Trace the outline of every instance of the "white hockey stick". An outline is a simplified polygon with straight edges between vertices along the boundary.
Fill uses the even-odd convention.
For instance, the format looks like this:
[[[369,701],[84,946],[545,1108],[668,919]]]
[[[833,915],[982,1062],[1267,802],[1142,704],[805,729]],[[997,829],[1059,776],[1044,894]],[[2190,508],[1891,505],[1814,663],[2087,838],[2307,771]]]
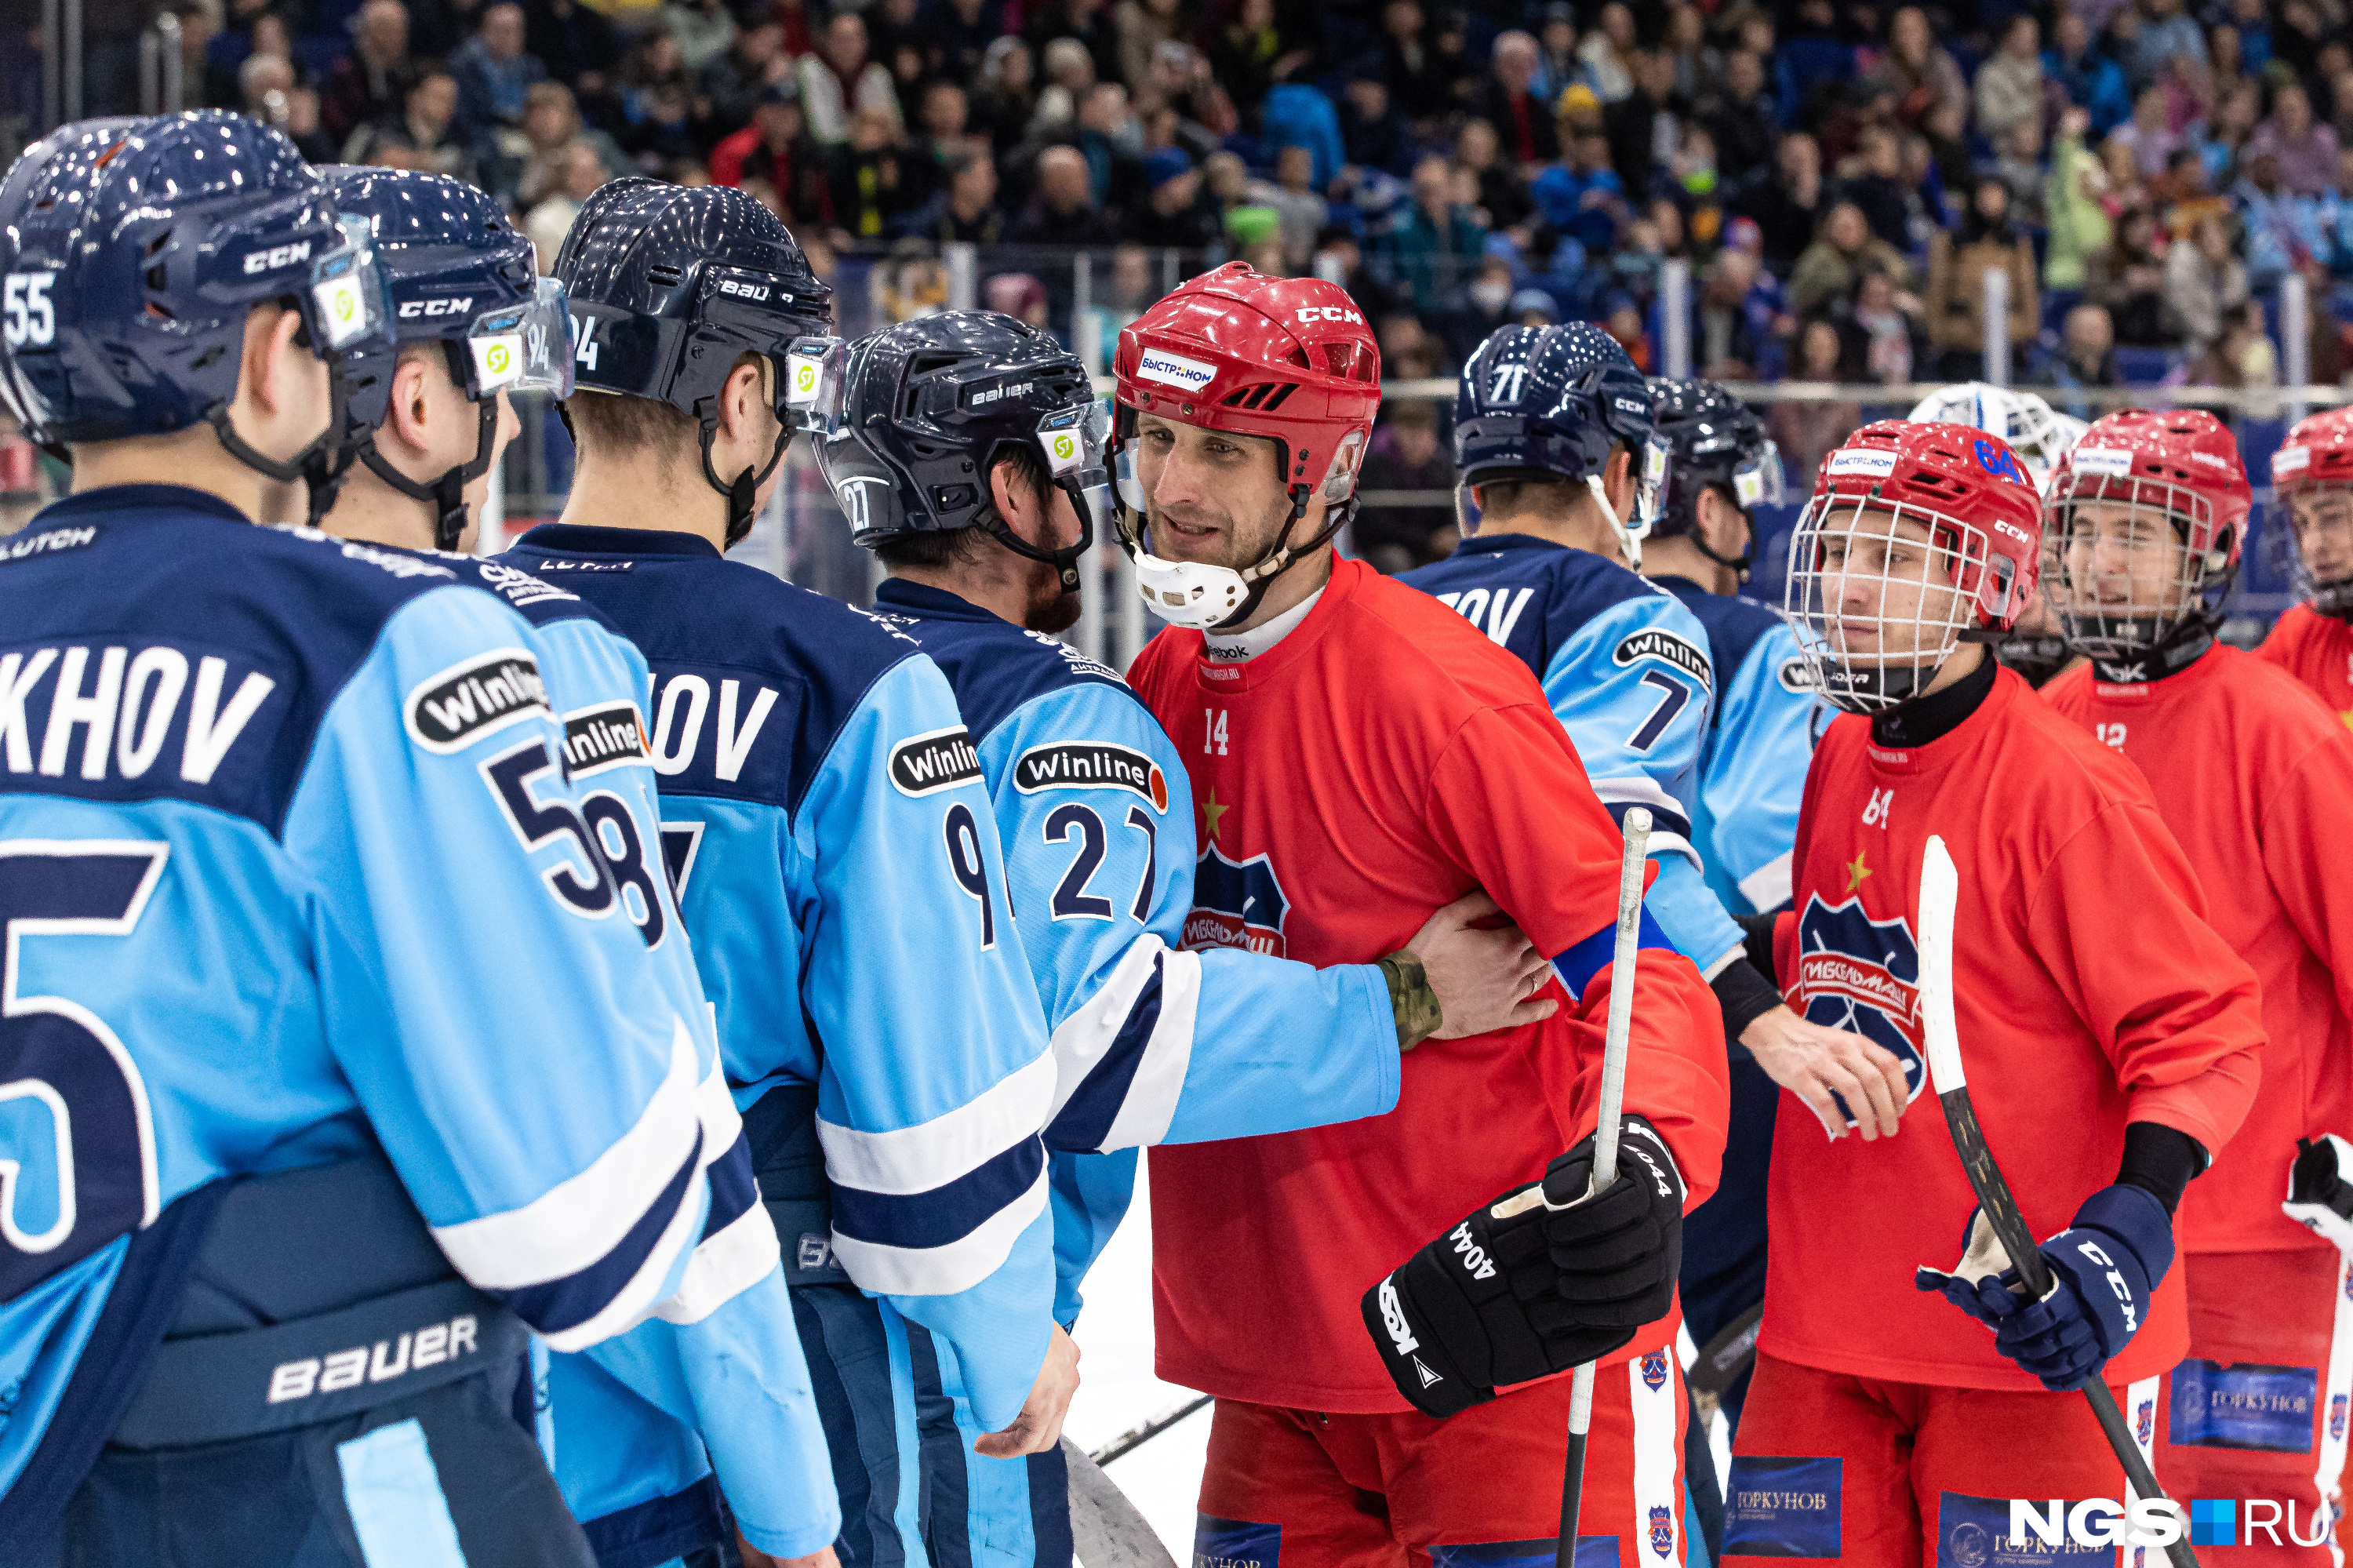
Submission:
[[[1644,879],[1647,842],[1653,821],[1648,810],[1638,807],[1628,811],[1622,822],[1623,842],[1618,912],[1594,1161],[1588,1194],[1601,1192],[1616,1179]],[[1556,1568],[1574,1568],[1584,1467],[1597,1366],[1588,1361],[1577,1366],[1573,1377]]]

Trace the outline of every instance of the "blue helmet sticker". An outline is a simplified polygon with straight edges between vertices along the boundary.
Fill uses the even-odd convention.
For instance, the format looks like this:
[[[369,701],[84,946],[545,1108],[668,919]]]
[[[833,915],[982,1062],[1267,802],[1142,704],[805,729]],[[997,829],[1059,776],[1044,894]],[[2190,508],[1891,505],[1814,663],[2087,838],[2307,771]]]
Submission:
[[[1980,438],[1974,442],[1974,454],[1980,467],[1995,476],[2006,478],[2021,484],[2031,485],[2013,453],[1995,441]]]

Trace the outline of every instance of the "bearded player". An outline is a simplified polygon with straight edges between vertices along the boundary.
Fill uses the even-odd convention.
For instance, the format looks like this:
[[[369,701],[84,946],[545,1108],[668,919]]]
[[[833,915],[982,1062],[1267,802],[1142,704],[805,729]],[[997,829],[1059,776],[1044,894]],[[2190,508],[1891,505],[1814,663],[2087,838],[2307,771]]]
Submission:
[[[2284,669],[2311,688],[2349,726],[2353,726],[2353,409],[2340,408],[2312,416],[2295,426],[2271,461],[2272,478],[2291,528],[2297,585],[2303,601],[2284,613],[2258,651],[2258,656]]]
[[[2260,1090],[2244,1123],[2185,1198],[2176,1224],[2189,1306],[2190,1356],[2168,1372],[2156,1431],[2157,1474],[2171,1496],[2269,1498],[2294,1510],[2287,1541],[2254,1546],[2269,1559],[2327,1562],[2353,1379],[2353,1304],[2345,1300],[2346,1257],[2331,1241],[2353,1229],[2326,1201],[2338,1191],[2337,1159],[2353,1086],[2353,889],[2334,846],[2353,817],[2353,736],[2287,673],[2215,641],[2221,599],[2236,571],[2252,503],[2248,480],[2231,433],[2211,413],[2124,410],[2102,418],[2056,470],[2045,505],[2045,588],[2073,646],[2090,658],[2045,689],[2051,706],[2137,764],[2208,894],[2210,924],[2256,969],[2266,1035]]]
[[[1144,650],[1130,676],[1187,759],[1202,829],[1188,946],[1238,945],[1320,964],[1366,961],[1396,948],[1434,908],[1482,885],[1550,961],[1568,1002],[1549,1022],[1425,1045],[1405,1063],[1398,1109],[1345,1126],[1151,1152],[1159,1374],[1218,1394],[1195,1553],[1314,1565],[1551,1552],[1568,1380],[1495,1395],[1614,1349],[1596,1407],[1586,1519],[1630,1563],[1652,1544],[1679,1556],[1681,1395],[1670,1372],[1672,1301],[1682,1209],[1715,1185],[1725,1110],[1724,1048],[1714,995],[1645,916],[1627,1094],[1627,1166],[1595,1201],[1556,1213],[1541,1208],[1458,1253],[1464,1277],[1435,1281],[1439,1321],[1401,1298],[1366,1301],[1387,1271],[1475,1208],[1540,1181],[1563,1202],[1586,1185],[1614,933],[1620,837],[1527,669],[1448,608],[1333,554],[1379,397],[1377,344],[1346,293],[1317,280],[1270,280],[1235,263],[1186,284],[1123,332],[1115,363],[1123,536],[1149,603],[1176,625]]]
[[[1725,1555],[1910,1566],[1967,1556],[1977,1531],[2009,1536],[2008,1498],[2121,1498],[2123,1473],[2084,1400],[2059,1394],[2101,1375],[2135,1415],[2153,1411],[2158,1379],[2189,1347],[2172,1223],[2184,1189],[2236,1131],[2253,1097],[2263,1027],[2253,973],[2208,923],[2196,875],[2129,762],[2054,713],[1989,655],[2037,579],[2042,514],[2037,492],[2000,438],[1965,427],[1887,421],[1865,427],[1827,459],[1792,540],[1788,598],[1828,698],[1840,708],[1812,762],[1797,837],[1793,910],[1776,920],[1767,962],[1807,1017],[1862,1029],[1902,1057],[1914,1096],[1921,1090],[1916,895],[1925,841],[1940,834],[1961,870],[1955,961],[1957,1023],[1979,1118],[2059,1285],[2042,1301],[2021,1301],[1932,1103],[1914,1137],[1827,1143],[1780,1117],[1768,1193],[1773,1234],[1757,1371],[1735,1447]],[[1959,1255],[1952,1273],[1914,1266]],[[2112,1260],[2094,1272],[2084,1246]]]

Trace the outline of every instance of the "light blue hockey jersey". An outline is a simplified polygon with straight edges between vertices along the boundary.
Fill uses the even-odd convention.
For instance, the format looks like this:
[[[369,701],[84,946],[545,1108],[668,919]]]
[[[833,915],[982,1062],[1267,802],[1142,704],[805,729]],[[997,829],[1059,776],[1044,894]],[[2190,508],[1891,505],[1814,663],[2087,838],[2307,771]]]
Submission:
[[[1196,847],[1187,775],[1162,726],[1114,672],[944,590],[893,578],[877,588],[877,610],[919,641],[952,684],[993,798],[1024,945],[1046,1011],[1058,1071],[1054,1114],[1045,1135],[1053,1160],[1059,1319],[1076,1317],[1079,1282],[1117,1225],[1133,1192],[1134,1155],[1106,1160],[1103,1152],[1280,1132],[1388,1112],[1398,1095],[1399,1056],[1388,988],[1374,965],[1318,969],[1237,949],[1181,950],[1183,923],[1192,907]]]
[[[0,546],[0,912],[9,1005],[0,1038],[0,1489],[14,1483],[48,1439],[112,1417],[82,1391],[103,1379],[146,1286],[165,1277],[184,1199],[225,1177],[304,1168],[384,1149],[449,1262],[562,1349],[579,1350],[617,1332],[676,1290],[709,1209],[695,1025],[655,983],[590,825],[523,619],[440,562],[307,533],[257,528],[216,498],[172,485],[100,489],[55,504]]]
[[[707,542],[681,534],[549,524],[532,531],[504,559],[596,603],[642,652],[652,669],[650,750],[660,785],[665,853],[718,1025],[729,1080],[744,1109],[774,1089],[813,1089],[831,1213],[831,1253],[853,1281],[951,1342],[968,1374],[980,1420],[995,1430],[1016,1418],[1045,1355],[1053,1280],[1042,1128],[1053,1107],[1056,1068],[1008,901],[997,831],[977,759],[944,678],[913,643],[872,617],[722,558]]]
[[[1440,599],[1529,665],[1569,736],[1600,800],[1618,818],[1638,804],[1653,814],[1651,851],[1660,869],[1644,902],[1670,939],[1710,980],[1742,951],[1743,935],[1710,888],[1691,824],[1716,681],[1703,625],[1670,594],[1598,555],[1518,533],[1467,537],[1450,558],[1401,575],[1398,579]]]
[[[1803,783],[1827,715],[1792,628],[1771,608],[1743,596],[1715,596],[1685,577],[1663,577],[1656,580],[1699,620],[1706,630],[1719,690],[1701,758],[1698,822],[1713,872],[1718,873],[1752,913],[1768,912],[1790,902],[1793,848]]]
[[[599,1520],[677,1496],[713,1471],[739,1525],[754,1545],[776,1556],[805,1556],[839,1534],[839,1510],[803,1350],[794,1324],[775,1229],[760,1199],[736,1107],[724,1081],[700,976],[660,853],[660,805],[639,702],[651,679],[644,658],[603,613],[577,595],[503,561],[432,555],[500,597],[533,622],[533,644],[565,730],[564,758],[623,900],[671,1005],[702,1024],[708,1123],[728,1139],[707,1170],[712,1207],[679,1290],[639,1327],[575,1355],[556,1355],[550,1368],[554,1470],[567,1504],[599,1542]]]

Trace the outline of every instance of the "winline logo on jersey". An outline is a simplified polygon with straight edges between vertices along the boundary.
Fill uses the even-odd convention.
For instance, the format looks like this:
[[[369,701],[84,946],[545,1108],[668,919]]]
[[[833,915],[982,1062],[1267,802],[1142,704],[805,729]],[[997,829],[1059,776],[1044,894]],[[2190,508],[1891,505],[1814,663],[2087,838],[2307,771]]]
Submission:
[[[2312,1512],[2299,1527],[2297,1502],[2270,1499],[2009,1499],[2009,1534],[1985,1558],[2116,1547],[2168,1547],[2188,1534],[2192,1546],[2252,1546],[2260,1536],[2273,1545],[2318,1546],[2328,1539],[2337,1514],[2326,1506]]]

